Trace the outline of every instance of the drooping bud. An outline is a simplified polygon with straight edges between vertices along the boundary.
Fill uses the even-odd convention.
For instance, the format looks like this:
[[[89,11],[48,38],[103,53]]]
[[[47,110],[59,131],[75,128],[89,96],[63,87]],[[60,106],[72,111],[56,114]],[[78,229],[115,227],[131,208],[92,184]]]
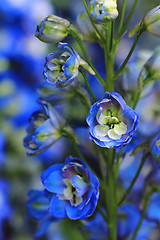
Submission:
[[[101,24],[106,24],[111,21],[117,18],[118,14],[117,7],[117,1],[115,0],[91,0],[90,3],[90,14],[91,18],[96,22],[94,23]]]
[[[53,15],[50,15],[42,21],[37,27],[35,35],[37,38],[43,42],[50,43],[57,43],[62,40],[66,37],[68,33],[67,34],[67,29],[70,25],[70,22],[67,20],[57,16]]]
[[[154,36],[160,37],[160,5],[158,5],[158,6],[149,11],[146,15],[143,20],[144,24],[145,30],[151,34],[156,35]]]

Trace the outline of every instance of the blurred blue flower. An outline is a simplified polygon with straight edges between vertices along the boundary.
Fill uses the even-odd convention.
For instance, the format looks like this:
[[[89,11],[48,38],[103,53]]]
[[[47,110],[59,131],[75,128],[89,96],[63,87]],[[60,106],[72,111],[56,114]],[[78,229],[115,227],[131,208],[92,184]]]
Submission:
[[[53,145],[54,143],[60,139],[62,135],[61,133],[61,129],[64,125],[65,123],[58,113],[49,103],[45,103],[42,110],[37,111],[32,114],[29,120],[29,124],[27,128],[27,135],[24,139],[24,146],[32,151],[26,153],[30,156],[33,155],[37,155],[43,152]]]
[[[97,236],[98,236],[98,240],[105,240],[109,238],[106,238],[108,233],[108,227],[105,221],[100,213],[101,212],[96,212],[96,213],[93,219],[91,219],[84,221],[83,222],[85,228],[89,234],[89,239],[92,240],[97,240]]]
[[[140,121],[139,120],[139,125],[138,130],[141,135],[145,137],[145,138],[154,136],[160,129],[160,110],[159,106],[160,98],[160,85],[159,81],[155,81],[154,84],[154,86],[152,86],[152,91],[148,91],[150,92],[143,98],[139,101],[136,108],[136,112],[138,113]],[[146,130],[147,128],[147,132]]]
[[[151,146],[151,151],[152,155],[156,161],[157,164],[160,168],[160,134],[159,132],[153,140],[152,139]]]
[[[93,71],[84,60],[82,60],[78,54],[69,44],[60,42],[58,45],[58,49],[55,51],[51,53],[46,57],[44,69],[44,74],[45,78],[48,83],[55,84],[56,87],[65,87],[67,86],[77,77],[78,73],[78,69],[79,65],[83,66],[86,69],[92,74],[94,75],[95,74]]]
[[[160,5],[158,5],[158,6],[154,8],[147,13],[143,19],[144,26],[146,31],[151,34],[156,35],[154,36],[160,37]]]
[[[12,213],[12,209],[8,199],[9,186],[8,185],[4,180],[0,179],[0,239],[3,239],[3,231],[2,224],[3,226],[3,221],[9,219],[11,217]]]
[[[37,190],[32,190],[28,193],[29,199],[27,203],[27,208],[30,216],[37,220],[38,220],[38,230],[35,235],[37,237],[39,237],[45,234],[50,224],[57,220],[51,216],[48,211],[49,203],[49,201],[45,194],[45,191]]]
[[[110,93],[106,92],[103,98],[94,104],[90,109],[90,113],[87,117],[87,122],[90,127],[90,138],[95,141],[95,143],[102,147],[112,148],[112,147],[116,148],[121,147],[126,144],[130,142],[132,138],[132,136],[136,129],[138,124],[138,115],[128,106],[126,104],[122,97],[116,92]]]
[[[118,228],[118,236],[119,236],[124,239],[126,239],[126,237],[132,236],[136,228],[139,221],[141,214],[139,210],[134,207],[128,204],[125,205],[121,207],[120,207],[118,215],[119,216],[117,228]],[[143,219],[142,224],[139,230],[137,235],[136,240],[144,240],[153,232],[156,225],[155,223],[146,219]]]
[[[3,133],[3,132],[0,131],[0,166],[1,168],[1,164],[5,161],[5,151],[4,149],[5,145],[5,137]]]
[[[55,217],[59,218],[63,218],[68,216],[69,218],[74,220],[79,219],[85,219],[93,214],[96,207],[99,196],[99,182],[96,176],[92,173],[88,167],[81,159],[77,158],[73,158],[70,156],[66,158],[66,159],[64,164],[56,164],[51,166],[43,172],[41,176],[42,182],[50,197],[50,201],[49,212]]]

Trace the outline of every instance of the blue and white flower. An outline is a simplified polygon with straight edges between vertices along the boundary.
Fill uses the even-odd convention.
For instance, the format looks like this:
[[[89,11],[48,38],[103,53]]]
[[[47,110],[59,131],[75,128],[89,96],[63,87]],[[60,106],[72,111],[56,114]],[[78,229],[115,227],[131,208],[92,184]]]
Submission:
[[[115,0],[91,0],[90,3],[90,15],[93,20],[98,24],[105,24],[117,18],[118,14],[117,5],[117,1]]]
[[[62,135],[61,132],[61,128],[65,125],[65,121],[61,118],[57,111],[48,103],[47,103],[43,105],[43,109],[35,112],[32,114],[29,120],[29,124],[27,128],[27,135],[24,139],[24,146],[31,151],[26,154],[31,155],[37,155],[43,152],[53,145],[54,143],[60,139]]]
[[[97,102],[90,108],[90,112],[86,119],[88,124],[90,127],[90,137],[94,142],[102,147],[112,148],[112,147],[116,148],[121,147],[126,144],[130,142],[132,138],[132,136],[136,129],[138,124],[138,116],[134,110],[128,106],[126,104],[122,97],[116,92],[110,93],[106,92],[103,98]]]
[[[66,159],[64,164],[56,164],[51,166],[46,170],[42,173],[41,177],[43,185],[48,192],[50,198],[49,211],[52,216],[59,218],[69,217],[71,219],[85,219],[93,214],[96,207],[99,196],[99,182],[96,176],[92,173],[88,167],[81,159],[77,158],[73,158],[70,156],[66,158]]]
[[[55,51],[51,53],[46,57],[44,69],[44,76],[47,82],[53,84],[57,87],[65,87],[69,85],[78,75],[78,69],[80,65],[82,66],[93,75],[95,74],[91,68],[85,61],[81,59],[79,55],[69,44],[60,42],[58,45],[58,49]]]

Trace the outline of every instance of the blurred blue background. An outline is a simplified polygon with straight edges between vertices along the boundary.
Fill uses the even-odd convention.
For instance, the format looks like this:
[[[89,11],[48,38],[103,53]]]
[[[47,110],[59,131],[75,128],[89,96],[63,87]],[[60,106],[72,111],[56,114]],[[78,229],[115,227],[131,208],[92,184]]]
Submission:
[[[40,109],[36,101],[37,97],[37,89],[44,80],[43,73],[44,60],[46,55],[56,47],[41,42],[34,36],[36,27],[44,18],[50,14],[55,14],[69,20],[74,24],[80,12],[85,11],[81,0],[76,0],[2,0],[0,3],[0,240],[27,240],[34,239],[34,235],[36,227],[36,222],[29,221],[26,208],[27,192],[32,188],[42,188],[40,181],[40,175],[45,165],[53,164],[52,155],[57,162],[62,156],[58,149],[65,153],[65,141],[64,139],[54,147],[46,153],[37,158],[27,158],[26,151],[23,146],[23,139],[25,135],[25,130],[29,117],[35,110]],[[140,53],[138,50],[144,49],[142,58],[150,55],[155,48],[159,43],[159,39],[148,34],[144,33],[140,40],[135,52],[130,61],[131,62],[137,59]],[[86,47],[89,54],[102,75],[105,76],[103,52],[96,43],[86,43]],[[159,0],[140,0],[136,9],[131,27],[135,24],[152,8],[158,5]],[[121,42],[116,55],[116,68],[122,63],[130,48],[133,40],[125,37]],[[58,229],[58,225],[52,227],[52,230],[45,236],[41,239],[54,239],[58,240],[62,238]],[[132,0],[128,0],[127,5],[126,16],[133,2]],[[70,38],[68,39],[77,50],[80,51],[76,43]],[[96,97],[101,97],[102,91],[101,87],[98,92],[96,87]],[[118,6],[121,8],[122,0],[118,0]],[[83,139],[84,137],[82,131],[78,129]],[[93,76],[93,84],[97,85]],[[54,238],[52,236],[54,230]]]

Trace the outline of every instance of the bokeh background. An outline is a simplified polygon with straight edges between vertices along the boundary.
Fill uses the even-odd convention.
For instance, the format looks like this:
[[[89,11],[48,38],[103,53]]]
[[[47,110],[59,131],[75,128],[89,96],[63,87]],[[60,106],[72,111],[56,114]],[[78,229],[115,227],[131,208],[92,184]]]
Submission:
[[[26,240],[35,239],[34,235],[37,230],[37,223],[29,219],[26,208],[27,194],[30,189],[41,188],[40,177],[41,172],[51,164],[60,161],[72,151],[70,145],[65,139],[61,139],[49,150],[44,154],[30,158],[26,156],[26,150],[23,146],[23,139],[26,134],[25,131],[28,121],[29,116],[40,107],[36,101],[38,94],[37,90],[44,80],[43,71],[45,56],[56,48],[56,46],[40,42],[34,35],[36,27],[44,18],[50,14],[55,14],[69,20],[76,25],[77,16],[84,10],[83,4],[81,0],[2,0],[0,3],[0,240]],[[159,43],[159,39],[146,33],[144,33],[139,42],[133,55],[129,61],[132,62],[138,58],[145,59],[150,56]],[[104,58],[103,52],[96,43],[85,43],[87,51],[100,73],[105,77]],[[131,27],[135,24],[151,9],[159,4],[159,0],[139,0],[132,22]],[[129,39],[126,35],[121,42],[116,55],[116,68],[122,63],[130,48],[134,39]],[[55,240],[64,239],[67,234],[65,228],[56,223],[49,228],[46,235],[41,238]],[[73,115],[72,124],[75,120],[75,126],[79,123],[81,119],[77,117],[72,108],[69,105],[64,115],[69,118],[71,111]],[[89,76],[93,84],[93,89],[97,98],[101,98],[102,88],[98,85],[99,89],[97,92],[97,84],[95,78]],[[63,42],[67,41],[83,56],[76,42],[70,36]],[[87,142],[86,134],[80,127],[76,129],[83,142]],[[133,0],[127,0],[126,17],[132,5]],[[121,9],[122,0],[118,0],[118,8]],[[86,117],[82,110],[81,118]],[[77,234],[77,240],[81,238]]]

